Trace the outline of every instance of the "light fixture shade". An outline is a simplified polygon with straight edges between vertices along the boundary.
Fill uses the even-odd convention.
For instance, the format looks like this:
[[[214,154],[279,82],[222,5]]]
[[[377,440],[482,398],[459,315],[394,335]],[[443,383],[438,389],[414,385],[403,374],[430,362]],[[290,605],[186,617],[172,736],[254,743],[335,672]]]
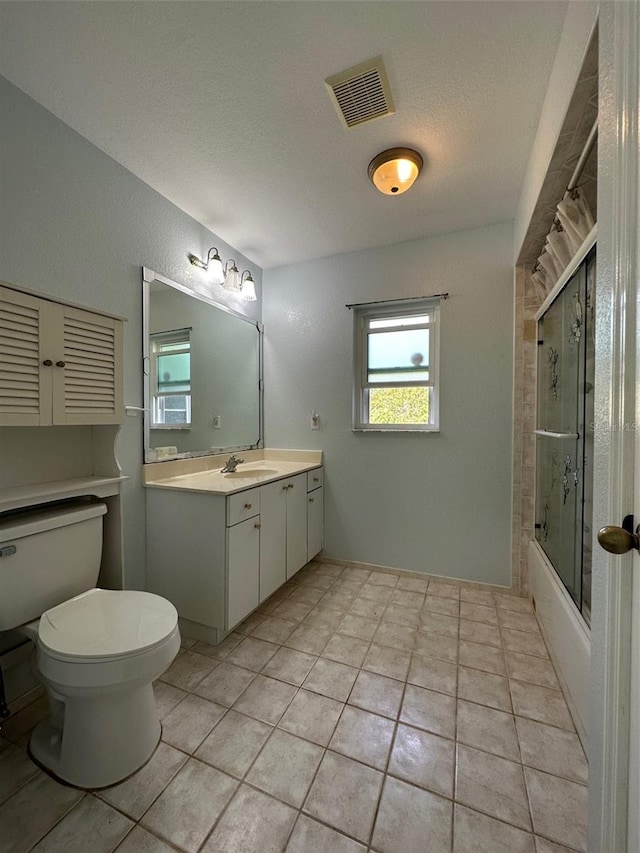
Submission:
[[[417,151],[407,148],[394,148],[382,152],[372,159],[368,168],[369,177],[378,190],[384,194],[391,195],[398,195],[404,193],[413,185],[423,166],[423,159]]]
[[[216,249],[214,255],[208,260],[208,272],[211,281],[216,284],[222,284],[224,281],[224,270],[222,261]]]
[[[242,272],[241,281],[241,294],[243,299],[247,301],[256,301],[257,297],[255,289],[255,284],[250,271],[246,270]],[[244,278],[246,272],[247,278]]]
[[[210,281],[215,284],[222,284],[224,281],[224,272],[223,263],[217,248],[213,247],[208,250],[206,263],[192,253],[188,255],[189,261],[194,266],[205,271]]]
[[[225,272],[224,287],[226,290],[237,291],[241,291],[240,275],[234,260],[229,260],[225,266]]]

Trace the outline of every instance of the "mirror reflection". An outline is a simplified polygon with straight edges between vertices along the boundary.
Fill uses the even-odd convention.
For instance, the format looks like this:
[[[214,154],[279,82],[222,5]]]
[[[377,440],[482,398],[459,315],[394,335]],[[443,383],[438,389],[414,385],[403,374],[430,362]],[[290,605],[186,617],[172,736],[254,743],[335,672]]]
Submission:
[[[144,290],[145,360],[145,462],[233,450],[259,447],[261,438],[261,332],[257,323],[176,283],[145,270]]]

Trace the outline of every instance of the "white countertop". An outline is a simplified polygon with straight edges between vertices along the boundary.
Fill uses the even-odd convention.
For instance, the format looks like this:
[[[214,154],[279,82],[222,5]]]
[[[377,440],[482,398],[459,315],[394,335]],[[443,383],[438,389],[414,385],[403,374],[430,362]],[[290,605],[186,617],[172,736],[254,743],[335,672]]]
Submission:
[[[220,456],[200,457],[193,459],[151,464],[144,466],[144,485],[149,488],[172,489],[211,494],[228,495],[317,468],[322,465],[322,451],[264,450],[243,452],[235,454],[246,461],[239,464],[235,472],[222,473],[221,468],[228,459],[228,455]],[[182,471],[186,467],[191,470]]]

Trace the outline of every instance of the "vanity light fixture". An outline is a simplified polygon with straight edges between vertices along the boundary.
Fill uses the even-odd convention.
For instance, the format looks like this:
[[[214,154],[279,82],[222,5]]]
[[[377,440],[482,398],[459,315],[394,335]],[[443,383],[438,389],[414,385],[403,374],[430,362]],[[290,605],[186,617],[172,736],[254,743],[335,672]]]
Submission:
[[[224,289],[234,291],[241,291],[240,275],[235,260],[229,259],[224,266],[224,283],[223,285]]]
[[[209,273],[210,280],[216,284],[222,284],[224,281],[224,273],[223,264],[217,248],[213,247],[209,249],[206,262],[191,254],[188,255],[189,260],[192,265],[204,270]]]
[[[251,272],[248,270],[244,270],[241,275],[240,286],[242,298],[247,301],[256,301],[257,297],[255,289],[255,284]],[[247,277],[244,279],[245,273]]]
[[[389,195],[398,195],[404,193],[413,185],[423,166],[423,158],[418,152],[412,149],[399,147],[386,150],[372,159],[368,167],[368,175],[374,185],[381,193]]]

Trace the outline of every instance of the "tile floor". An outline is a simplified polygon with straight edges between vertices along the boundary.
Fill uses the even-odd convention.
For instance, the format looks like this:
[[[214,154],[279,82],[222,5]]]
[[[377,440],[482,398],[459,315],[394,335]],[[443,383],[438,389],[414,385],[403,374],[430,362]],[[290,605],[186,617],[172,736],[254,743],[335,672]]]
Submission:
[[[585,850],[587,764],[529,602],[452,583],[311,563],[217,647],[184,639],[182,652],[156,685],[164,738],[150,762],[128,781],[103,791],[88,794],[56,783],[32,764],[24,750],[30,729],[45,710],[42,697],[8,719],[0,737],[0,850],[4,853],[109,853],[167,853],[172,850],[208,853],[413,853],[562,853]]]

